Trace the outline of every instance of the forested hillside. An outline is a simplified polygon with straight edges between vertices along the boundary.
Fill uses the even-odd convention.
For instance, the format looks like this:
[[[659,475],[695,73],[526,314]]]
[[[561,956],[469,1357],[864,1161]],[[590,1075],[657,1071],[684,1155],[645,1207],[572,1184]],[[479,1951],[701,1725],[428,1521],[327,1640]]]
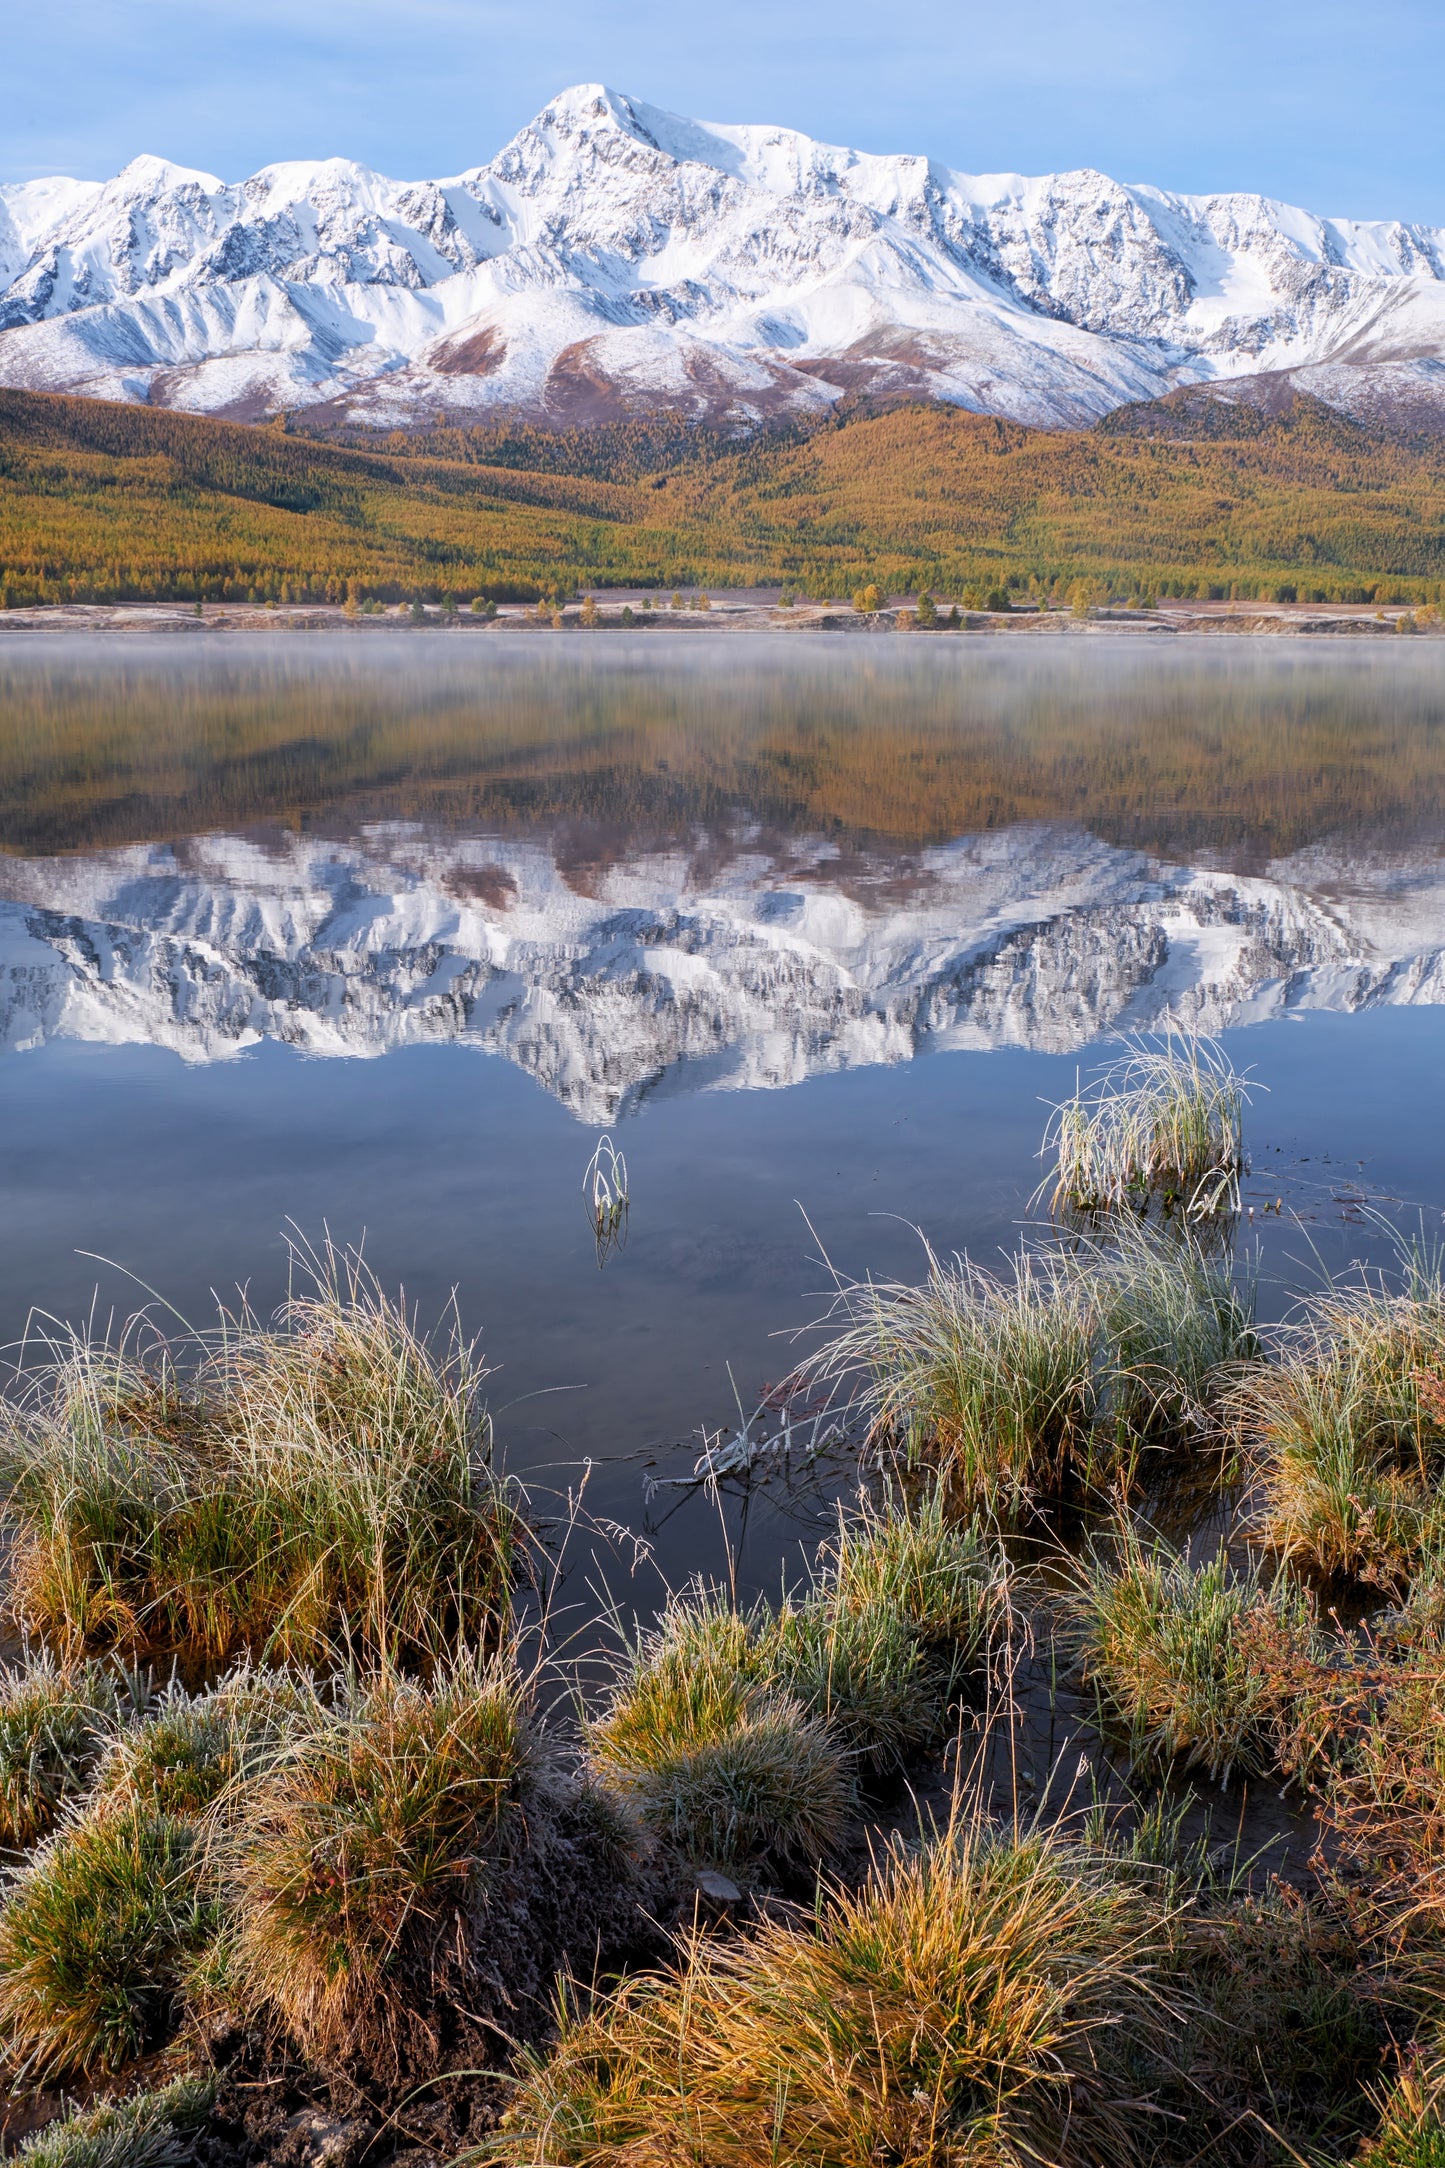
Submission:
[[[1159,431],[1148,408],[1125,410],[1091,433],[1033,430],[941,406],[910,406],[833,422],[808,435],[761,433],[743,443],[669,422],[554,435],[506,428],[343,443],[111,403],[0,391],[0,602],[196,598],[216,601],[519,598],[586,587],[782,584],[819,597],[847,595],[862,584],[978,602],[997,590],[1262,597],[1309,600],[1439,600],[1445,592],[1445,448],[1392,442],[1306,397],[1267,423],[1247,412],[1237,433],[1183,440]]]

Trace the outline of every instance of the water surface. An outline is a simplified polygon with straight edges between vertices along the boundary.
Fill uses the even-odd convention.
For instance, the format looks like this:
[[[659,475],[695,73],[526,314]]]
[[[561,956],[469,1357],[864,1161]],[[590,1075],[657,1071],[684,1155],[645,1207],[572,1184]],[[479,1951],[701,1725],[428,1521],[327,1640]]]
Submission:
[[[66,1317],[161,1295],[193,1319],[240,1283],[267,1309],[285,1288],[284,1226],[365,1244],[374,1267],[436,1315],[451,1289],[489,1354],[508,1463],[564,1486],[590,1458],[592,1509],[637,1522],[645,1460],[672,1468],[789,1367],[836,1270],[916,1274],[923,1236],[991,1259],[1028,1218],[1045,1110],[1127,1033],[1174,1022],[1218,1034],[1262,1087],[1251,1114],[1254,1204],[1287,1202],[1264,1230],[1266,1310],[1309,1273],[1365,1248],[1371,1199],[1405,1211],[1445,1204],[1440,1085],[1445,1038],[1445,698],[1435,642],[1342,651],[1262,642],[465,637],[6,641],[0,670],[0,1339],[15,1340],[32,1306]],[[625,1149],[633,1194],[626,1247],[599,1270],[580,1188],[602,1128]],[[710,1540],[694,1516],[661,1540],[669,1571],[696,1561]],[[779,1527],[762,1515],[749,1534],[759,1574],[775,1572]]]

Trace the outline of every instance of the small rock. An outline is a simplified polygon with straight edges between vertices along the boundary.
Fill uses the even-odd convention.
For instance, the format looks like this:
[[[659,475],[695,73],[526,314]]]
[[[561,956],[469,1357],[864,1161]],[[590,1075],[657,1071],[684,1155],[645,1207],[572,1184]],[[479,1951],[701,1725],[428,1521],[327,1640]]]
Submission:
[[[701,1894],[719,1903],[737,1903],[741,1901],[742,1893],[738,1886],[726,1876],[714,1870],[703,1870],[696,1876],[696,1885]]]

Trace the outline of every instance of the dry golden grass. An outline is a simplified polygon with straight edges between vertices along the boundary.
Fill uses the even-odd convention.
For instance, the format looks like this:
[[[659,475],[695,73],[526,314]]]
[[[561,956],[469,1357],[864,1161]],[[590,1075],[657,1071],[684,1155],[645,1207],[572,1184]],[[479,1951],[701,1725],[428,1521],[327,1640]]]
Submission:
[[[1159,1984],[1170,1950],[1169,1920],[1141,1877],[1039,1838],[1012,1839],[977,1828],[889,1858],[862,1891],[825,1894],[813,1922],[766,1922],[735,1938],[689,1937],[675,1971],[633,1980],[583,2014],[567,2012],[554,2053],[525,2066],[504,2132],[486,2158],[549,2168],[756,2168],[868,2168],[884,2160],[931,2168],[1024,2168],[1024,2163],[1119,2168],[1148,2158],[1150,2115],[1123,2071],[1123,2035],[1137,2053],[1165,2034],[1171,2014]]]

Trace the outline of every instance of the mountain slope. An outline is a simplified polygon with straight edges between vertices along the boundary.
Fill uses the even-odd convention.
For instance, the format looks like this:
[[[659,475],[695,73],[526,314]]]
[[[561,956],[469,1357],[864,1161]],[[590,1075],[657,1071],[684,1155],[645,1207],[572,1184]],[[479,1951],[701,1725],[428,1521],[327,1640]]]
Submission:
[[[661,408],[750,422],[779,413],[819,416],[850,394],[934,398],[1032,423],[1072,427],[1186,381],[1330,364],[1356,375],[1445,357],[1445,233],[1413,225],[1329,220],[1254,196],[1182,197],[1084,172],[1035,178],[955,174],[920,156],[876,157],[823,145],[788,129],[698,124],[590,84],[564,92],[488,163],[446,181],[395,182],[343,159],[274,165],[236,185],[143,156],[107,183],[52,180],[0,187],[0,382],[254,418],[278,408],[315,407],[344,422],[405,423],[507,410],[563,421]]]
[[[1010,581],[1062,588],[1081,575],[1117,592],[1270,594],[1281,583],[1308,599],[1440,601],[1445,574],[1445,446],[1396,444],[1305,397],[1272,417],[1221,400],[1203,441],[1172,442],[1156,405],[1127,409],[1093,432],[1035,431],[937,406],[900,408],[815,430],[797,442],[766,432],[737,446],[687,438],[671,465],[624,481],[499,463],[526,455],[526,438],[478,431],[455,437],[456,457],[407,456],[104,402],[0,391],[0,598],[10,602],[176,598],[339,600],[353,579],[365,596],[531,597],[544,589],[631,585],[668,588],[787,582],[821,598],[849,595],[868,578],[896,594],[923,587],[960,600]]]

